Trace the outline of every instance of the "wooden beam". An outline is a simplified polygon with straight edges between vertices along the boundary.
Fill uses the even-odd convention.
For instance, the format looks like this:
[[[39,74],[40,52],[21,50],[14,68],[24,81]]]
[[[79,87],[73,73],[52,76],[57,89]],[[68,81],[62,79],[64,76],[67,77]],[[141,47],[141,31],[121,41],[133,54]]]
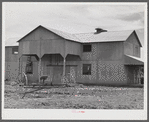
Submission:
[[[18,79],[19,81],[20,69],[20,57],[19,60],[19,66],[18,75]]]
[[[64,56],[63,65],[63,83],[65,80],[65,76],[66,64],[66,60]]]
[[[22,55],[20,58],[21,62],[20,67],[21,65],[21,82],[22,80],[22,63],[23,65],[22,59]]]
[[[41,71],[41,58],[39,58],[38,67],[38,75],[39,83],[40,83]]]
[[[45,66],[48,66],[46,67],[51,66],[64,66],[62,65],[54,65],[50,64]],[[66,67],[69,66],[73,67],[77,67],[79,65],[65,65]]]

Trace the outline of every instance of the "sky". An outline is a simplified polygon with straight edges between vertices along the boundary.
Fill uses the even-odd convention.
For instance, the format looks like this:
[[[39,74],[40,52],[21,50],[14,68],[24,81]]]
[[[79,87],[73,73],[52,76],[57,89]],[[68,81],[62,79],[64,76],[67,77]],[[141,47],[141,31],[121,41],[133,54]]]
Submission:
[[[5,37],[6,41],[10,43],[14,40],[17,40],[25,35],[35,28],[40,25],[70,33],[81,33],[94,32],[95,28],[99,27],[105,29],[109,31],[130,30],[137,30],[137,33],[140,39],[142,44],[144,44],[144,11],[145,9],[143,4],[112,4],[90,3],[35,3],[37,2],[31,3],[12,3],[6,2],[8,3],[3,3],[3,22],[5,29]]]

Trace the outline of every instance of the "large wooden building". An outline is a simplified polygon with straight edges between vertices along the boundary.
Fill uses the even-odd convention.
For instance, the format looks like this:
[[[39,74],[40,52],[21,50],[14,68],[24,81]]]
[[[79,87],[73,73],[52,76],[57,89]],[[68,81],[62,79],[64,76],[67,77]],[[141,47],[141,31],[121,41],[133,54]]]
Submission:
[[[71,34],[60,31],[54,29],[46,28],[40,25],[32,31],[18,41],[19,46],[10,46],[5,48],[6,52],[5,59],[5,79],[11,80],[15,80],[19,77],[23,77],[23,71],[27,76],[27,80],[26,85],[29,85],[33,83],[39,83],[41,76],[48,76],[45,82],[48,84],[63,84],[63,78],[67,79],[68,82],[75,82],[85,84],[119,85],[140,84],[140,68],[144,65],[140,58],[140,48],[142,46],[137,35],[135,31],[107,31],[96,27],[96,32],[90,33]]]

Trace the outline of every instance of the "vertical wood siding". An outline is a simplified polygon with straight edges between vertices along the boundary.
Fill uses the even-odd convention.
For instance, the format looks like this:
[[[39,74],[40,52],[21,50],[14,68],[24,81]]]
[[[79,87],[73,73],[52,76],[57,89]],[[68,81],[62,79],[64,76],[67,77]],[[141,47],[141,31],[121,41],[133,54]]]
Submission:
[[[67,56],[67,54],[79,55],[81,58],[81,44],[76,42],[71,41],[67,41],[66,39],[65,46],[65,56]]]
[[[60,55],[64,56],[64,51],[65,47],[64,43],[65,45],[64,40],[65,39],[59,39],[57,40],[42,40],[41,43],[41,56],[43,56],[45,54],[62,54]]]
[[[119,61],[121,60],[122,62],[123,58],[124,52],[123,42],[108,42],[104,43],[98,43],[98,51],[97,49],[98,55],[97,54],[98,60],[107,61]]]
[[[18,60],[18,54],[12,54],[12,50],[13,46],[9,46],[11,47],[5,47],[5,61],[8,62],[17,62]]]
[[[5,47],[5,79],[12,80],[17,80],[19,66],[18,55],[14,54],[12,54],[12,50],[13,46],[9,46],[11,47]]]
[[[7,79],[11,81],[16,81],[18,76],[18,68],[19,70],[18,64],[20,63],[16,62],[5,62],[5,79]]]
[[[138,40],[138,39],[135,34],[136,33],[132,33],[126,41],[125,43],[124,41],[124,53],[130,55],[138,57],[140,57],[140,46]],[[137,48],[139,49],[136,49]]]
[[[39,56],[37,57],[41,57],[45,54],[53,54],[58,53],[62,55],[64,57],[68,54],[81,55],[81,44],[79,43],[74,42],[70,41],[67,41],[59,36],[41,27],[37,29],[24,38],[19,43],[20,46],[19,47],[20,54],[18,55],[21,56],[23,54],[36,54]]]

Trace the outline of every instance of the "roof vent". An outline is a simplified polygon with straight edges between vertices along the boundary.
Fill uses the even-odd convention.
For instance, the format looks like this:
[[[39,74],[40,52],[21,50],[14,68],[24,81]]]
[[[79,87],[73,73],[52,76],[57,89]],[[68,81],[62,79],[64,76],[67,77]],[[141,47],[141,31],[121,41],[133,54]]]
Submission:
[[[103,30],[102,28],[95,28],[96,32],[93,34],[98,34],[102,32],[107,32],[107,30]]]

